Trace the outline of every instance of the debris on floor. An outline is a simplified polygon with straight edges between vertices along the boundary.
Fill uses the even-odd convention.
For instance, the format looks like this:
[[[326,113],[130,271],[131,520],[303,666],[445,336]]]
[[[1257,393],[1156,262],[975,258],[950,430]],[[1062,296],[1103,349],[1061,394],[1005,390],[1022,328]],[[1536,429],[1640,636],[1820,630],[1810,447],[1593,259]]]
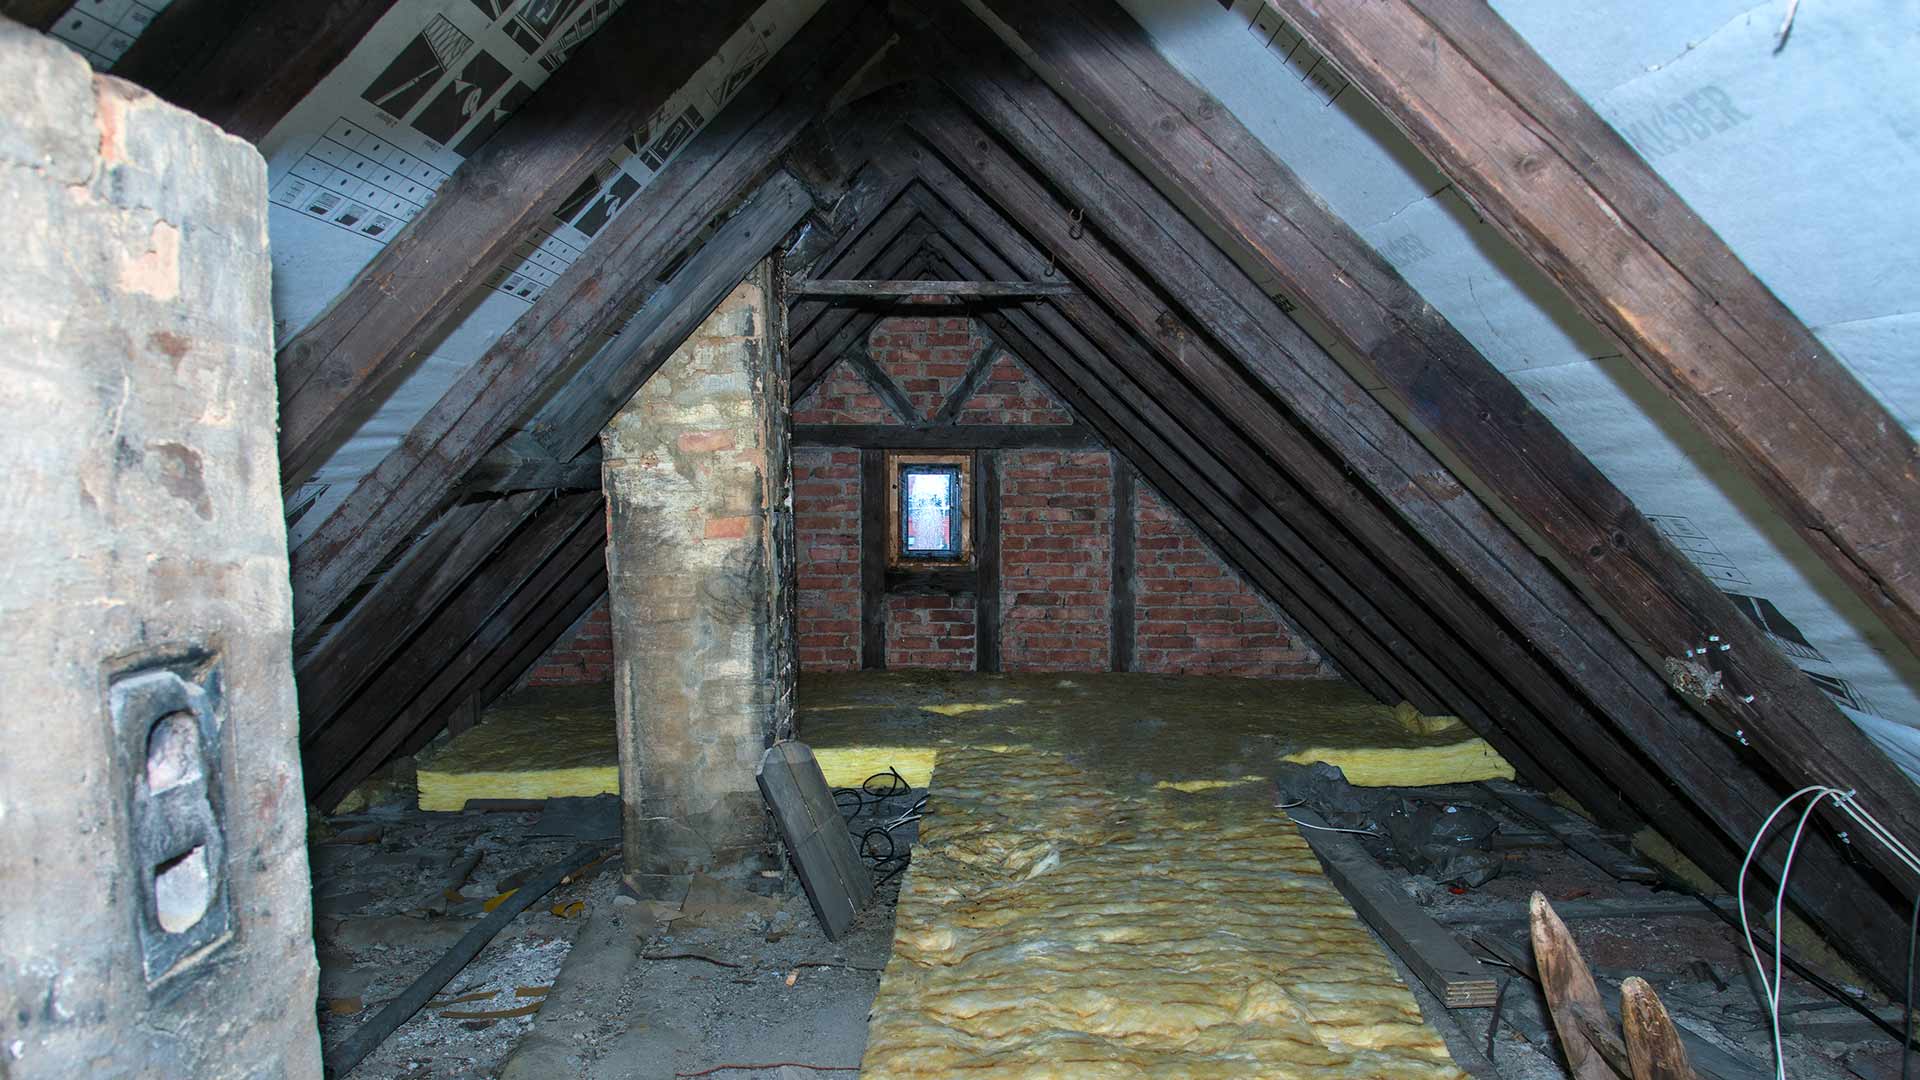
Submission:
[[[925,803],[924,776],[939,755],[966,744],[983,753],[1037,747],[1074,769],[1110,765],[1143,747],[1158,771],[1125,777],[1170,804],[1247,803],[1287,830],[1275,765],[1302,745],[1274,731],[1272,698],[1216,684],[1206,705],[1228,715],[1221,731],[1189,723],[1195,707],[1142,681],[1118,697],[1099,679],[999,679],[919,673],[890,679],[809,680],[801,731],[858,748],[860,773],[828,776],[880,891],[840,942],[829,941],[795,880],[764,879],[752,890],[710,879],[668,903],[619,896],[616,872],[560,889],[516,918],[449,986],[350,1075],[356,1078],[666,1078],[729,1065],[788,1062],[851,1069],[867,1055],[868,1013],[891,953],[905,857],[941,859],[913,845],[922,810],[939,822],[941,792]],[[1502,982],[1495,1007],[1444,1008],[1397,955],[1384,952],[1426,1021],[1446,1043],[1452,1064],[1479,1078],[1561,1080],[1570,1074],[1531,956],[1528,898],[1537,890],[1555,907],[1590,967],[1603,1002],[1618,1007],[1627,980],[1640,977],[1660,999],[1702,1080],[1771,1075],[1771,1035],[1739,934],[1649,866],[1645,850],[1575,815],[1559,816],[1542,794],[1497,781],[1347,790],[1351,805],[1309,786],[1306,799],[1357,815],[1342,822],[1391,884]],[[496,899],[531,872],[618,828],[613,798],[520,801],[499,812],[420,812],[404,782],[373,792],[378,805],[315,823],[312,851],[322,978],[317,1011],[329,1045],[351,1033],[434,962]],[[1782,995],[1783,1044],[1793,1080],[1897,1077],[1899,1045],[1883,1028],[1792,973]],[[1044,885],[1075,875],[1095,829],[1021,847],[1019,872]],[[1075,808],[1068,796],[1022,800],[1020,783],[995,781],[971,796],[1014,826]],[[1897,1029],[1899,1009],[1839,971],[1844,994]],[[1044,710],[1074,734],[1054,741],[1031,720]],[[793,1066],[724,1076],[823,1075]],[[1206,880],[1193,880],[1189,904],[1206,902]],[[974,932],[957,924],[902,935]],[[1295,888],[1294,875],[1272,873],[1273,888]],[[1444,839],[1421,860],[1407,855]]]

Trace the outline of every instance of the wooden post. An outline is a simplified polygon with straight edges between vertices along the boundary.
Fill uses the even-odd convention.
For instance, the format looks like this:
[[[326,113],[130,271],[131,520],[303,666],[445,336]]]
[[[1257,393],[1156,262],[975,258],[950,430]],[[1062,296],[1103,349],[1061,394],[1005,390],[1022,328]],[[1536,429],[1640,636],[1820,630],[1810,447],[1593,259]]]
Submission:
[[[1110,457],[1113,477],[1112,570],[1110,586],[1110,614],[1111,670],[1118,672],[1133,671],[1135,663],[1135,591],[1137,587],[1135,547],[1136,533],[1136,496],[1134,471],[1123,457],[1116,453]]]

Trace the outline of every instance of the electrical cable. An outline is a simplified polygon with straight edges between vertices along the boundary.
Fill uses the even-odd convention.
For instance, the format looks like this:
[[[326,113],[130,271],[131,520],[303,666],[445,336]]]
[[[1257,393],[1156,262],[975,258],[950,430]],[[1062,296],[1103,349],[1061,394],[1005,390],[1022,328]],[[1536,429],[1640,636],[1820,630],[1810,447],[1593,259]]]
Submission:
[[[858,834],[857,852],[876,875],[875,886],[882,884],[904,871],[910,861],[910,853],[899,850],[891,834],[895,829],[923,819],[928,796],[923,795],[904,811]],[[850,823],[871,809],[876,816],[889,800],[912,793],[913,788],[895,768],[890,766],[887,770],[869,775],[858,788],[835,788],[832,795],[843,816]]]
[[[1756,833],[1741,864],[1736,891],[1740,925],[1767,1002],[1775,1060],[1774,1080],[1787,1080],[1779,1012],[1785,957],[1782,927],[1788,882],[1798,845],[1810,818],[1823,799],[1832,799],[1836,807],[1883,844],[1900,861],[1920,874],[1920,860],[1868,811],[1858,805],[1854,791],[1844,791],[1824,785],[1808,785],[1789,795],[1768,815]],[[1801,814],[1781,868],[1775,902],[1773,933],[1774,973],[1771,983],[1761,958],[1745,903],[1746,877],[1769,830],[1782,813],[1799,800],[1810,795],[1811,799]],[[1912,1050],[1911,1025],[1895,1034],[1902,1042],[1903,1061]],[[1891,1026],[1863,1008],[1859,1009],[1884,1028]],[[1910,945],[1920,922],[1910,928]],[[1795,963],[1795,970],[1805,974],[1800,964]],[[1916,920],[1920,920],[1920,906],[1916,906]],[[1909,1009],[1912,995],[1909,987]]]
[[[1786,967],[1812,986],[1853,1010],[1897,1040],[1901,1038],[1900,1030],[1891,1022],[1880,1016],[1868,1006],[1811,968],[1790,952],[1782,952]],[[1690,896],[1733,930],[1742,930],[1740,920],[1693,887],[1669,873],[1665,875],[1664,887]]]

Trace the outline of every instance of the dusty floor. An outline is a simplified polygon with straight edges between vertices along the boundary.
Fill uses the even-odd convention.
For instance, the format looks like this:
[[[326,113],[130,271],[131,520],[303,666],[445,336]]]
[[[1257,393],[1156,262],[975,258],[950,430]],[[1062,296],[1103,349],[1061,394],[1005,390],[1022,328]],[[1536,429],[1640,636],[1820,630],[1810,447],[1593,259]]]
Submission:
[[[829,943],[796,886],[770,880],[765,903],[742,894],[699,917],[615,897],[616,871],[560,889],[519,917],[436,999],[351,1075],[355,1077],[673,1077],[731,1064],[795,1063],[844,1068],[859,1063],[880,970],[890,953],[897,877],[881,889],[881,900],[846,941]],[[330,1046],[374,1013],[460,936],[506,877],[564,858],[580,840],[539,836],[538,814],[426,813],[413,809],[404,783],[396,801],[325,823],[313,849],[324,1038]],[[1655,985],[1684,1029],[1710,1045],[1714,1060],[1701,1076],[1771,1076],[1769,1042],[1737,933],[1707,916],[1663,914],[1645,917],[1572,919],[1570,925],[1610,997],[1625,974],[1641,974]],[[839,742],[850,728],[926,734],[871,747],[875,760],[925,752],[926,744],[993,735],[1009,706],[1066,710],[1086,720],[1087,752],[1099,753],[1100,738],[1138,723],[1178,761],[1180,736],[1171,698],[1153,693],[1098,700],[1067,680],[1049,694],[988,694],[966,676],[846,680],[803,697],[803,728]],[[1525,954],[1524,901],[1535,887],[1563,904],[1673,897],[1610,878],[1562,847],[1524,847],[1506,852],[1505,873],[1477,889],[1459,890],[1396,870],[1408,891],[1463,939]],[[1416,986],[1415,994],[1462,1066],[1476,1075],[1541,1080],[1565,1076],[1529,984],[1514,979],[1496,1026],[1493,1010],[1441,1010]],[[1790,975],[1784,1004],[1790,1076],[1812,1080],[1898,1073],[1895,1042]],[[1234,735],[1226,757],[1256,769],[1286,742],[1253,726]],[[1469,785],[1409,793],[1479,802],[1515,832],[1535,831]],[[1256,688],[1221,681],[1214,704],[1250,714],[1258,706]],[[483,851],[458,903],[445,896],[450,868]],[[752,1077],[824,1075],[790,1068],[711,1075]],[[465,1016],[537,1005],[539,1011],[512,1017]],[[569,919],[553,913],[577,898],[583,907]],[[1393,866],[1384,845],[1367,840],[1384,865]],[[1197,781],[1240,778],[1197,772]]]
[[[350,1076],[358,1080],[495,1077],[657,1080],[722,1065],[791,1062],[828,1066],[857,1065],[866,1041],[866,1015],[890,947],[898,878],[882,885],[876,903],[842,941],[829,943],[796,883],[768,881],[769,896],[722,892],[687,906],[642,904],[617,895],[618,874],[612,862],[591,881],[559,888],[521,915],[428,1007],[403,1026]],[[531,813],[423,813],[399,801],[328,822],[339,834],[314,846],[323,1044],[332,1047],[424,971],[479,917],[478,903],[497,894],[503,878],[565,858],[580,841],[535,836],[539,815]],[[463,893],[474,901],[449,906],[443,893],[451,867],[478,850],[486,853]],[[511,1017],[473,1017],[537,1004],[538,1011]],[[779,1076],[776,1070],[729,1075]]]

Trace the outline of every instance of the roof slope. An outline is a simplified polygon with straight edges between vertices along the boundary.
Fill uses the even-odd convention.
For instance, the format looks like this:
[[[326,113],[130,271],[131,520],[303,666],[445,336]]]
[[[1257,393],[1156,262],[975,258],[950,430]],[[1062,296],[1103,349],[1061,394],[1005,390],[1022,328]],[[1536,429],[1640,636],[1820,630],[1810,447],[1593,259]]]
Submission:
[[[564,26],[477,1],[394,6],[269,135],[290,478],[318,479],[289,493],[308,790],[325,805],[392,753],[412,749],[504,688],[598,595],[602,527],[586,444],[618,407],[755,261],[778,251],[791,275],[989,280],[1064,275],[1075,295],[980,307],[976,316],[1314,638],[1347,675],[1379,696],[1462,716],[1538,783],[1562,786],[1610,822],[1652,821],[1722,882],[1736,874],[1746,839],[1783,793],[1810,782],[1851,789],[1899,835],[1920,835],[1920,791],[1863,734],[1865,695],[1807,657],[1832,658],[1882,699],[1916,703],[1907,544],[1915,481],[1912,437],[1621,142],[1500,20],[1442,0],[1282,6],[1340,62],[1327,61],[1269,7],[1184,0],[810,2],[631,5],[582,47],[611,4],[570,9]],[[1793,899],[1864,967],[1888,981],[1910,873],[1874,848],[1866,870],[1823,831],[1802,846]],[[790,355],[796,399],[870,330],[876,310],[809,300],[792,305]],[[611,61],[663,26],[690,52],[719,51],[679,89]],[[1608,361],[1609,339],[1558,297],[1548,275],[1667,379],[1658,390]],[[1554,201],[1596,196],[1621,209],[1582,233],[1555,232]],[[1454,67],[1394,62],[1412,19],[1453,48]],[[1682,100],[1700,125],[1744,111],[1719,84]],[[1690,322],[1632,292],[1655,273],[1689,295]],[[1343,70],[1448,171],[1443,177],[1360,97]],[[1905,280],[1876,292],[1877,316],[1898,320]],[[1803,27],[1796,42],[1818,62],[1834,45]],[[1482,162],[1469,140],[1530,147]],[[1691,376],[1712,349],[1730,375]],[[1473,217],[1464,194],[1521,245]],[[1781,611],[1820,628],[1818,648]],[[1654,258],[1645,275],[1600,272]],[[1752,35],[1725,31],[1702,55]]]

